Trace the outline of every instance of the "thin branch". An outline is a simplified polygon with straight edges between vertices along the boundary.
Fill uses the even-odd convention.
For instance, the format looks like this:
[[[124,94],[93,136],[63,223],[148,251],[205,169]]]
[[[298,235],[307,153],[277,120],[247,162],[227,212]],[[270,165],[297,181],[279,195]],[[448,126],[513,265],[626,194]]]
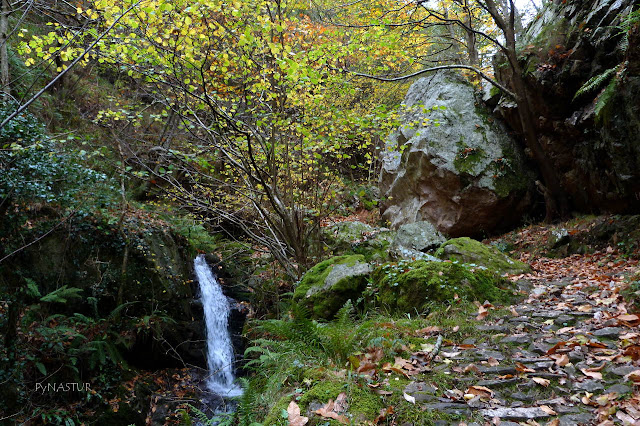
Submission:
[[[424,74],[441,70],[464,69],[472,71],[476,73],[509,96],[515,99],[515,94],[504,86],[489,76],[479,69],[469,65],[456,64],[452,65],[443,65],[421,70],[414,73],[403,76],[390,78],[371,75],[348,70],[335,68],[331,67],[332,70],[384,82],[392,82],[403,81]]]

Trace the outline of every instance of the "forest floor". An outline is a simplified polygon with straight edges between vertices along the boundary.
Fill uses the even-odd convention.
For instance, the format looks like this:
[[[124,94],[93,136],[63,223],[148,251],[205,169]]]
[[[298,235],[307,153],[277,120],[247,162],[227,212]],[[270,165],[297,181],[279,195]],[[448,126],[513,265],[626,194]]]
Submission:
[[[428,370],[441,372],[452,377],[446,389],[438,388],[424,375],[425,380],[412,380],[404,390],[404,398],[425,410],[446,412],[460,419],[474,419],[476,423],[441,421],[435,424],[498,424],[503,425],[528,424],[569,425],[611,424],[640,425],[640,314],[619,294],[629,277],[638,270],[638,255],[620,252],[618,246],[607,245],[584,254],[574,254],[560,259],[537,255],[536,249],[544,246],[551,232],[546,226],[524,228],[506,237],[509,243],[516,244],[521,259],[532,266],[532,273],[510,277],[525,296],[519,303],[509,306],[478,305],[478,311],[469,319],[477,333],[467,333],[470,337],[445,341],[442,347],[429,363]],[[404,371],[410,377],[415,368],[420,366],[420,356],[413,355]],[[435,326],[429,333],[436,335],[444,331]],[[576,226],[569,234],[578,232]]]

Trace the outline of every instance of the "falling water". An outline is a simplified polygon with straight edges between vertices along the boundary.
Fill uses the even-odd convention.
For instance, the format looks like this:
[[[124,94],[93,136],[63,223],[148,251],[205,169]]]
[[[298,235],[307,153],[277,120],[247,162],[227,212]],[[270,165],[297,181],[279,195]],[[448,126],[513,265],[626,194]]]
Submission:
[[[233,349],[228,328],[228,320],[230,308],[227,298],[223,293],[220,285],[205,260],[204,255],[198,255],[194,261],[195,272],[198,280],[202,296],[202,302],[206,327],[207,349],[207,361],[209,372],[207,386],[210,391],[222,397],[230,397],[242,395],[242,388],[234,383],[233,364],[234,360]]]

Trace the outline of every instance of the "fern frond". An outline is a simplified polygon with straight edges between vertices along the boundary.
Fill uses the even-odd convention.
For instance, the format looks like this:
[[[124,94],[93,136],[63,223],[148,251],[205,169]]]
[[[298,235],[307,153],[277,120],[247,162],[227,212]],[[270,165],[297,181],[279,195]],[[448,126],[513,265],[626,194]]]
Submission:
[[[40,302],[61,303],[66,303],[68,299],[77,298],[81,298],[80,292],[82,292],[82,289],[73,287],[68,287],[65,285],[55,290],[40,298]]]
[[[591,78],[579,89],[574,96],[573,100],[577,99],[583,95],[594,91],[600,88],[603,84],[607,82],[610,77],[614,75],[618,67],[617,66],[607,70],[600,74]]]

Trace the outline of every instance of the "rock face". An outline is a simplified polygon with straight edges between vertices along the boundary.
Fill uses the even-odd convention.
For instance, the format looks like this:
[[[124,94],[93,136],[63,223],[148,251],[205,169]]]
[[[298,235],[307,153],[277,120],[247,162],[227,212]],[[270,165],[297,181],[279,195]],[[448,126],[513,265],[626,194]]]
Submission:
[[[640,209],[640,146],[637,142],[640,128],[640,29],[637,24],[625,27],[624,22],[634,5],[634,0],[571,0],[563,2],[549,2],[520,40],[522,64],[534,117],[538,117],[537,132],[543,149],[557,171],[562,185],[568,194],[572,209],[579,211],[636,212]],[[498,110],[513,129],[520,129],[516,105],[503,99],[498,105]],[[497,57],[495,67],[496,76],[504,84],[509,85],[511,77],[507,67],[502,66],[504,58]]]
[[[471,264],[484,267],[501,275],[506,273],[515,274],[521,274],[531,270],[530,265],[512,259],[495,248],[481,243],[481,242],[465,237],[450,240],[445,243],[437,250],[436,255],[439,259],[456,261],[460,263]]]
[[[440,72],[432,76],[418,80],[410,88],[404,102],[406,109],[403,125],[388,137],[380,180],[381,193],[386,200],[382,206],[383,217],[391,222],[392,227],[423,220],[433,223],[439,231],[452,236],[473,236],[507,227],[517,222],[530,203],[531,174],[525,165],[518,145],[508,136],[506,128],[492,117],[476,97],[472,86],[453,73]]]
[[[366,286],[368,277],[372,270],[371,266],[367,263],[363,255],[347,255],[331,258],[316,265],[305,274],[296,289],[293,297],[295,301],[307,307],[314,318],[323,319],[332,319],[339,309],[350,299],[355,302]]]

